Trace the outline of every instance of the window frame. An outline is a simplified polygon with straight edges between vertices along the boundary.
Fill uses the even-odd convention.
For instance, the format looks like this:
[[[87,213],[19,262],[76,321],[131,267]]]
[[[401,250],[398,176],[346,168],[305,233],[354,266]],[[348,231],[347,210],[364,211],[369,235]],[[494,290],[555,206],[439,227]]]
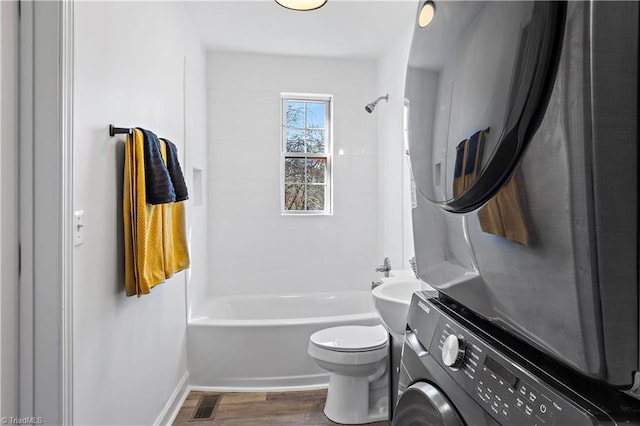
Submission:
[[[288,93],[281,93],[280,100],[280,203],[281,216],[324,216],[333,214],[333,95],[326,94]],[[317,158],[324,159],[326,162],[324,210],[289,210],[285,209],[285,191],[286,185],[285,162],[287,158],[295,158],[310,159]],[[321,102],[325,104],[324,130],[325,132],[325,151],[316,153],[307,151],[295,152],[286,151],[287,140],[286,111],[286,103],[290,101],[299,102]],[[303,183],[305,186],[309,183]]]

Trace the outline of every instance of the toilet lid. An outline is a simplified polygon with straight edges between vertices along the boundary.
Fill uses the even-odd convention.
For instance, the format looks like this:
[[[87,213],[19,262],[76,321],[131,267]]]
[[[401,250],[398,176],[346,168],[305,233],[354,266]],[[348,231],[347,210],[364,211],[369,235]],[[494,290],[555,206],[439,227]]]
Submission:
[[[312,334],[310,339],[313,344],[326,349],[343,352],[359,352],[373,350],[386,346],[387,340],[387,331],[380,325],[376,326],[343,326],[330,328],[321,330]]]

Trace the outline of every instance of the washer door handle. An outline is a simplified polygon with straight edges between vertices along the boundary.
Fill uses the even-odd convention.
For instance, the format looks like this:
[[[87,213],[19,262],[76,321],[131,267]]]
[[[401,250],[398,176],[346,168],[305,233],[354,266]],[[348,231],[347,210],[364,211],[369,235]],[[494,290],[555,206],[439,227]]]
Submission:
[[[405,341],[408,346],[414,351],[419,358],[421,358],[430,354],[428,350],[422,345],[414,331],[406,331],[405,336]]]

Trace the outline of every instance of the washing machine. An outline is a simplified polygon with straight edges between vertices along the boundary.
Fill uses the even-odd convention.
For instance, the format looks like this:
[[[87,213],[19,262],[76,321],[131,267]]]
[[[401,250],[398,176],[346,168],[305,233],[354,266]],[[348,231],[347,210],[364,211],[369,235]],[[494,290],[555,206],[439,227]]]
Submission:
[[[401,358],[399,381],[398,400],[393,419],[392,426],[444,425],[449,426],[467,425],[471,426],[498,425],[640,425],[640,404],[636,399],[570,371],[540,351],[533,351],[514,338],[487,324],[452,300],[445,297],[434,298],[423,292],[417,292],[412,298]]]

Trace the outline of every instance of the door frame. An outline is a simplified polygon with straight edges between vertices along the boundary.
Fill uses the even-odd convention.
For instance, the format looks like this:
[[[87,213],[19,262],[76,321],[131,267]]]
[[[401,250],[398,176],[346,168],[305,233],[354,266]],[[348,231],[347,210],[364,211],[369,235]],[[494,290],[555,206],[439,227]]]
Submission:
[[[18,75],[18,8],[16,2],[0,2],[0,71],[0,185],[1,200],[0,229],[0,249],[1,253],[0,272],[0,350],[0,416],[5,417],[18,414],[18,364],[19,360],[18,343],[19,322],[18,317],[18,216],[18,140],[18,91],[17,87]]]
[[[73,1],[54,2],[20,2],[20,107],[19,192],[21,263],[20,286],[20,408],[20,416],[40,417],[47,424],[73,424],[73,252],[72,237],[73,151]]]

